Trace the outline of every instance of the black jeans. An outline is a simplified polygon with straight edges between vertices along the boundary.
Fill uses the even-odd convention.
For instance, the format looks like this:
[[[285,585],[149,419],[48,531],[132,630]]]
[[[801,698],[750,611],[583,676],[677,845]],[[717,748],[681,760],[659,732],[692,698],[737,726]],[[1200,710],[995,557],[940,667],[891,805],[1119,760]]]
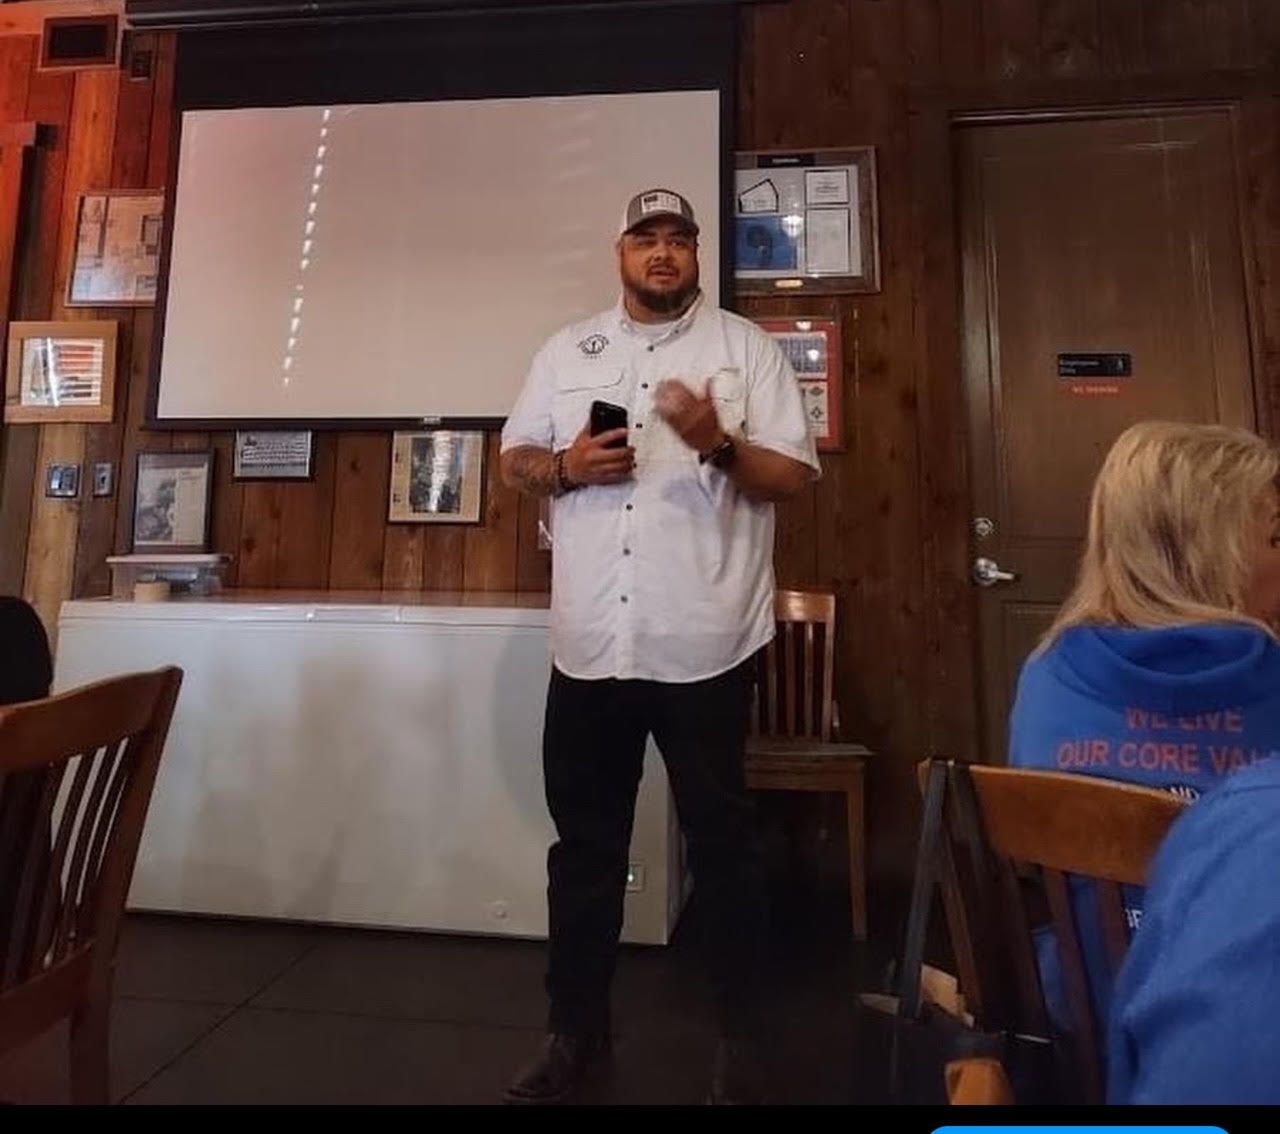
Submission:
[[[576,680],[554,669],[548,694],[544,738],[545,792],[559,838],[548,856],[550,944],[547,978],[551,1031],[578,1034],[609,1031],[609,995],[622,923],[630,838],[647,737],[652,733],[663,756],[687,844],[691,871],[708,920],[710,958],[721,1028],[727,1037],[756,1031],[766,916],[763,870],[743,771],[754,661],[711,679],[685,685],[634,680]]]

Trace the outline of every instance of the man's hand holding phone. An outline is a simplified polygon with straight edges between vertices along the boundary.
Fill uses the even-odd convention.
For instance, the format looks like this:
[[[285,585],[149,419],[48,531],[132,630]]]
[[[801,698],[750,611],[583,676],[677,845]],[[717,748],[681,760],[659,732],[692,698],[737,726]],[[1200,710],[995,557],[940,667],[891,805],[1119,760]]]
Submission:
[[[565,452],[564,461],[565,474],[573,485],[604,485],[621,483],[631,478],[635,463],[635,450],[626,444],[627,428],[612,429],[592,436],[589,428],[585,426]]]

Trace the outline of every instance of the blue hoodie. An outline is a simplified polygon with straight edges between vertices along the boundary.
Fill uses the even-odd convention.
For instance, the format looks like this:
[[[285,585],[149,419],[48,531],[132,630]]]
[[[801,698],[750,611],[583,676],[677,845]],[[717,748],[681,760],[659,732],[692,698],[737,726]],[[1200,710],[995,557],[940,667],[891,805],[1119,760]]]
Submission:
[[[1169,790],[1194,800],[1232,773],[1280,751],[1280,646],[1265,632],[1247,625],[1223,623],[1164,628],[1078,627],[1064,632],[1046,651],[1032,655],[1023,668],[1010,724],[1010,765],[1093,775]],[[1076,915],[1099,1021],[1107,1019],[1111,980],[1094,899],[1085,886],[1077,883]],[[1061,1028],[1069,1026],[1057,953],[1051,934],[1042,931],[1037,939],[1042,980],[1050,1013]],[[1125,894],[1131,928],[1139,924],[1142,914],[1142,892],[1131,888]]]
[[[1280,1037],[1280,892],[1275,875],[1280,858],[1280,761],[1267,761],[1230,777],[1219,789],[1179,819],[1158,854],[1151,873],[1144,920],[1131,945],[1116,982],[1110,1032],[1108,1101],[1114,1103],[1203,1104],[1280,1104],[1276,1052]]]

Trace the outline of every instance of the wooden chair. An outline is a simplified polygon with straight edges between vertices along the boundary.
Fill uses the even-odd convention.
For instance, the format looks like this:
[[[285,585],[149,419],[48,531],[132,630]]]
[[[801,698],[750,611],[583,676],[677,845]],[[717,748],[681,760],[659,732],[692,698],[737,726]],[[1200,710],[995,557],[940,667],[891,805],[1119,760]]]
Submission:
[[[778,591],[775,604],[778,635],[762,654],[746,762],[747,782],[751,789],[840,793],[845,797],[848,830],[851,914],[855,939],[864,940],[867,934],[864,778],[865,762],[871,753],[861,745],[838,742],[839,718],[834,692],[835,601],[834,594]]]
[[[43,770],[35,825],[0,825],[0,861],[21,863],[8,921],[0,923],[0,1054],[20,1046],[67,1016],[71,1021],[71,1090],[73,1102],[103,1104],[109,1101],[108,1036],[112,977],[120,924],[157,770],[182,677],[179,669],[169,668],[104,681],[57,696],[0,709],[0,795],[12,779]]]
[[[945,1068],[945,1074],[948,1103],[952,1105],[1013,1105],[1015,1101],[1013,1090],[1002,1064],[997,1059],[984,1057],[970,1057],[949,1062]]]
[[[1092,878],[1109,971],[1115,976],[1130,940],[1122,900],[1121,885],[1145,886],[1150,861],[1186,802],[1171,793],[1090,776],[953,763],[946,815],[949,838],[943,840],[942,890],[961,989],[978,1026],[990,1031],[1046,1037],[1052,1035],[1031,933],[1036,926],[1052,924],[1071,1021],[1070,1035],[1058,1036],[1072,1094],[1091,1104],[1104,1101],[1104,1064],[1099,1050],[1105,1022],[1097,1020],[1068,876]],[[923,785],[928,762],[919,768]]]

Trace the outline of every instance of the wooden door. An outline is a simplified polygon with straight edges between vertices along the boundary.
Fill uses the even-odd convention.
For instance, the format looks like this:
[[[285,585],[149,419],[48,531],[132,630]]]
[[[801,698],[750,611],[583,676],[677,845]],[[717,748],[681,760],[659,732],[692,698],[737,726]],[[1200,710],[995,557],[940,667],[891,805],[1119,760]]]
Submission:
[[[957,126],[966,393],[968,402],[973,505],[972,560],[1017,577],[974,588],[979,610],[979,680],[986,760],[1004,762],[1007,717],[1018,672],[1073,582],[1086,525],[1087,503],[1093,479],[1111,442],[1132,422],[1152,418],[1254,425],[1254,405],[1230,112],[1224,108],[1142,115]],[[1113,375],[1128,357],[1131,374]]]

